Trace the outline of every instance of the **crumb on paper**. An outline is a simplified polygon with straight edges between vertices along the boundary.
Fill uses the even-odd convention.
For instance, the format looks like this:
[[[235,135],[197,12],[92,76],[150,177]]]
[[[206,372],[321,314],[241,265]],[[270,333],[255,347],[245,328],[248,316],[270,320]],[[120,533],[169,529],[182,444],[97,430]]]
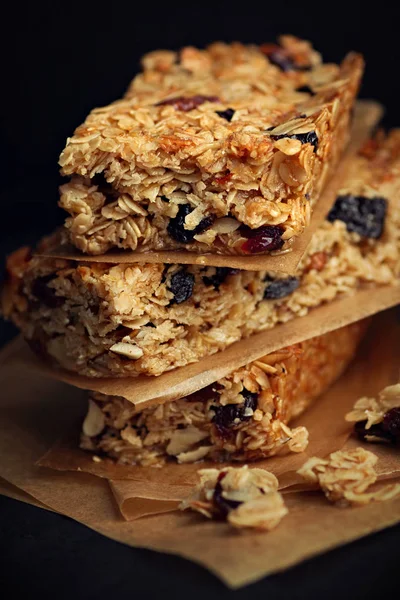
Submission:
[[[239,528],[251,528],[268,531],[276,527],[282,519],[288,512],[281,495],[278,491],[278,480],[273,474],[265,470],[256,468],[250,469],[246,465],[239,468],[228,467],[220,470],[216,469],[203,469],[199,471],[200,481],[193,495],[179,505],[182,510],[191,509],[199,512],[209,518],[224,519],[233,526]]]
[[[379,394],[377,398],[365,397],[358,399],[354,405],[353,410],[347,413],[345,417],[346,421],[355,423],[355,432],[362,441],[375,442],[400,443],[400,383],[397,384],[384,388]]]
[[[297,471],[306,481],[316,484],[324,493],[328,500],[340,506],[361,506],[374,501],[381,501],[390,500],[400,495],[400,483],[386,485],[377,491],[367,492],[368,488],[377,481],[377,474],[374,468],[378,459],[376,455],[360,447],[349,451],[337,451],[331,454],[327,460],[316,457],[311,458]]]
[[[102,460],[99,456],[95,455],[93,455],[92,458],[93,462],[98,463],[102,462]]]

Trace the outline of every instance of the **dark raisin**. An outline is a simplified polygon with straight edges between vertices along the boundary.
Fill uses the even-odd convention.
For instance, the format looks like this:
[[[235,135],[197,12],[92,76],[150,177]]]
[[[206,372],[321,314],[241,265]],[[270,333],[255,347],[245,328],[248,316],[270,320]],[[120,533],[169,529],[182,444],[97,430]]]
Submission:
[[[280,68],[283,72],[292,71],[306,71],[311,70],[311,65],[298,65],[288,54],[284,49],[279,46],[275,44],[265,44],[260,47],[260,49],[268,58],[271,63]]]
[[[382,235],[387,209],[387,201],[382,197],[367,198],[360,196],[347,195],[339,196],[327,217],[328,221],[333,222],[337,220],[343,221],[346,225],[348,232],[355,232],[362,236],[377,239]]]
[[[176,218],[171,218],[167,227],[168,234],[177,241],[184,244],[192,242],[195,235],[201,233],[210,227],[216,218],[211,215],[206,217],[192,230],[187,230],[184,226],[186,217],[194,210],[190,204],[180,205]]]
[[[187,97],[181,96],[165,100],[160,102],[155,105],[160,106],[169,105],[173,106],[176,110],[180,110],[186,112],[190,111],[197,107],[206,102],[220,102],[219,98],[216,96],[194,95],[196,96]]]
[[[297,139],[303,144],[310,143],[314,148],[314,152],[316,152],[318,145],[318,137],[315,131],[311,131],[306,133],[294,134],[289,135],[287,134],[283,134],[275,135],[271,134],[271,139],[278,140],[284,138]]]
[[[204,402],[210,400],[218,400],[218,391],[224,387],[220,384],[216,382],[212,384],[193,393],[186,397],[186,400],[190,402]]]
[[[263,298],[268,300],[284,298],[292,293],[299,287],[300,283],[298,278],[294,277],[288,277],[284,279],[277,279],[271,281],[270,277],[265,280],[269,282],[264,292]]]
[[[394,441],[400,442],[400,407],[394,407],[385,413],[382,424],[382,429],[392,437]]]
[[[217,114],[222,118],[230,122],[234,116],[235,110],[231,108],[228,108],[228,109],[221,111],[216,111]]]
[[[41,302],[45,305],[50,308],[58,308],[64,304],[65,298],[56,295],[55,289],[49,287],[47,284],[55,278],[55,275],[49,273],[49,275],[38,278],[34,280],[31,290],[33,295]]]
[[[253,254],[268,251],[278,250],[283,246],[284,242],[282,239],[283,229],[281,226],[269,225],[261,227],[256,229],[252,229],[248,226],[242,225],[240,228],[240,234],[248,240],[243,244],[241,248],[243,252]]]
[[[218,291],[220,286],[229,275],[237,274],[241,270],[227,267],[215,267],[215,275],[205,276],[202,278],[205,285],[210,286],[212,285]]]
[[[219,476],[214,490],[213,499],[215,506],[219,511],[221,513],[221,517],[225,518],[230,511],[231,510],[237,508],[243,502],[227,499],[222,496],[223,490],[221,483],[222,480],[227,474],[222,472]]]
[[[176,272],[171,276],[170,283],[168,289],[173,293],[174,297],[170,304],[177,303],[175,304],[180,304],[187,300],[192,296],[194,284],[194,275],[188,272],[184,269]]]
[[[316,95],[316,91],[315,93],[308,85],[305,85],[295,89],[297,90],[295,91],[302,93],[307,93],[313,96]]]
[[[251,417],[245,415],[246,408],[250,408],[254,411],[257,407],[258,394],[252,393],[245,389],[244,388],[241,394],[244,398],[244,402],[240,404],[231,404],[211,407],[215,414],[212,420],[221,436],[224,436],[229,429],[234,423],[236,419],[243,421],[247,420]]]
[[[384,430],[381,423],[373,425],[370,428],[366,429],[366,425],[367,421],[363,421],[361,422],[357,422],[354,427],[354,430],[358,438],[363,441],[380,441],[388,443],[392,443],[395,441],[392,435],[388,432]]]

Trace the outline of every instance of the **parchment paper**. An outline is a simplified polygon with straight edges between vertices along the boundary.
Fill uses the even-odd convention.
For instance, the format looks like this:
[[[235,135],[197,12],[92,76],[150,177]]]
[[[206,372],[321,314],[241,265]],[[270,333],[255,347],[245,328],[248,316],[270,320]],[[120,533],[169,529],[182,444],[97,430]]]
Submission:
[[[376,317],[352,364],[345,374],[303,415],[296,420],[293,425],[304,425],[308,428],[310,441],[305,453],[273,457],[256,463],[257,467],[272,471],[280,480],[280,489],[294,487],[298,489],[310,489],[295,472],[309,456],[324,456],[344,446],[352,431],[352,425],[344,421],[344,416],[353,406],[355,400],[364,395],[374,395],[387,385],[396,382],[399,374],[400,352],[400,324],[397,320],[395,310]],[[73,432],[57,443],[39,460],[39,465],[58,470],[83,471],[111,480],[111,486],[122,515],[128,520],[134,520],[146,514],[175,510],[179,502],[189,495],[190,488],[197,482],[196,472],[199,468],[214,467],[212,463],[204,461],[200,464],[168,464],[162,468],[116,465],[112,460],[103,458],[100,462],[94,462],[91,455],[78,448],[79,431],[77,426]],[[380,447],[376,449],[380,454],[379,475],[387,476],[400,471],[400,460],[399,449]],[[358,440],[350,440],[349,445],[360,445]],[[381,339],[381,331],[385,332],[384,344]],[[149,499],[149,504],[142,500]]]
[[[400,286],[370,287],[356,292],[350,296],[339,299],[311,310],[307,316],[300,317],[236,343],[223,351],[203,359],[196,363],[165,373],[158,377],[141,376],[133,378],[89,378],[52,368],[40,362],[25,345],[16,346],[13,352],[9,352],[7,359],[8,364],[15,363],[27,370],[35,370],[48,377],[55,378],[82,389],[88,389],[111,395],[123,396],[139,410],[149,406],[185,396],[205,387],[230,373],[234,370],[268,353],[298,342],[318,336],[369,316],[400,303]]]
[[[327,184],[313,211],[310,225],[305,229],[304,233],[295,240],[290,252],[273,256],[269,255],[265,256],[226,256],[210,254],[201,255],[183,250],[177,251],[144,252],[116,251],[97,256],[91,256],[85,255],[72,246],[60,247],[46,253],[38,253],[39,256],[49,256],[81,261],[116,263],[148,263],[191,264],[211,266],[224,266],[249,270],[267,270],[291,274],[295,273],[299,263],[304,254],[314,232],[324,219],[337,196],[337,192],[340,188],[348,170],[349,162],[366,140],[383,115],[383,107],[374,101],[360,100],[356,103],[350,143],[339,165]]]
[[[356,509],[339,509],[328,504],[321,494],[306,492],[285,493],[285,500],[290,512],[277,529],[269,533],[239,532],[232,530],[225,524],[206,520],[195,514],[177,511],[154,515],[130,522],[125,521],[121,516],[107,480],[86,473],[58,472],[33,465],[56,440],[68,430],[85,409],[82,393],[54,380],[44,378],[32,371],[25,371],[17,364],[0,366],[0,383],[3,393],[0,398],[0,476],[39,502],[55,511],[68,516],[113,539],[129,545],[177,554],[199,563],[222,579],[228,585],[235,588],[252,582],[268,574],[283,570],[309,557],[396,523],[400,521],[400,500],[370,505]],[[398,377],[398,360],[390,351],[389,336],[398,339],[399,323],[394,319],[376,326],[376,343],[364,346],[363,353],[369,360],[359,372],[365,379],[369,393],[375,393],[386,383],[390,373]],[[377,360],[386,350],[389,362],[382,359],[382,367],[377,368]],[[335,397],[329,407],[334,411]],[[321,440],[327,432],[320,432]]]

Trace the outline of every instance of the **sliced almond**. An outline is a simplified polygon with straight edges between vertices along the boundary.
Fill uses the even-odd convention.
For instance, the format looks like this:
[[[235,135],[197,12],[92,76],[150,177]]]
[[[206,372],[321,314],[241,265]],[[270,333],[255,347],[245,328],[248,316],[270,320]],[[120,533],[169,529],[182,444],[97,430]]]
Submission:
[[[240,227],[240,223],[236,219],[229,217],[223,217],[216,220],[211,228],[219,234],[224,234],[231,233],[235,231]]]
[[[103,430],[105,426],[105,421],[104,414],[94,401],[89,399],[88,411],[82,426],[83,434],[89,437],[94,437],[100,434]]]
[[[125,356],[132,359],[140,359],[143,355],[143,350],[137,345],[124,342],[119,342],[111,346],[110,350],[117,354]]]

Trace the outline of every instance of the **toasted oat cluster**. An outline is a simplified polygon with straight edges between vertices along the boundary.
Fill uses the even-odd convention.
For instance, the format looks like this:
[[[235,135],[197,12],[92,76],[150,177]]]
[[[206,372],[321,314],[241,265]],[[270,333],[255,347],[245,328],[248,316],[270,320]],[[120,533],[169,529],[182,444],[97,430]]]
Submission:
[[[380,393],[377,398],[363,397],[357,400],[352,411],[348,413],[345,417],[347,421],[355,423],[355,432],[363,441],[374,442],[400,443],[400,383],[384,388]]]
[[[340,374],[350,361],[366,326],[362,321],[355,324],[269,354],[237,370],[217,382],[186,397],[135,413],[134,405],[122,398],[91,393],[88,413],[83,424],[81,447],[102,456],[109,456],[121,464],[162,465],[168,459],[175,459],[180,463],[194,462],[204,458],[211,460],[251,461],[278,454],[303,451],[308,443],[308,431],[303,427],[289,428],[288,423],[303,412]]]
[[[282,497],[278,490],[278,480],[273,474],[265,470],[256,468],[250,469],[246,465],[240,468],[227,467],[221,470],[213,469],[203,469],[199,471],[200,481],[192,497],[184,501],[180,506],[182,510],[189,509],[199,512],[209,518],[223,519],[233,526],[239,528],[251,528],[268,531],[276,527],[288,512]]]
[[[216,43],[203,50],[188,47],[178,52],[158,51],[143,57],[143,72],[134,79],[124,99],[94,110],[68,140],[60,158],[62,173],[72,179],[61,187],[60,206],[70,214],[66,222],[71,241],[86,254],[100,254],[115,247],[140,251],[183,248],[191,251],[230,254],[248,254],[276,252],[290,248],[291,242],[308,225],[312,208],[317,201],[325,183],[333,172],[348,139],[350,115],[363,67],[361,56],[349,54],[341,66],[323,63],[309,43],[290,36],[283,36],[279,45],[250,46]]]
[[[354,450],[333,452],[327,460],[316,457],[310,458],[298,472],[308,482],[317,484],[325,494],[328,500],[340,506],[361,506],[374,501],[385,501],[400,496],[400,484],[391,484],[381,487],[378,491],[368,492],[368,488],[377,481],[375,466],[378,459],[376,455],[359,447]]]

